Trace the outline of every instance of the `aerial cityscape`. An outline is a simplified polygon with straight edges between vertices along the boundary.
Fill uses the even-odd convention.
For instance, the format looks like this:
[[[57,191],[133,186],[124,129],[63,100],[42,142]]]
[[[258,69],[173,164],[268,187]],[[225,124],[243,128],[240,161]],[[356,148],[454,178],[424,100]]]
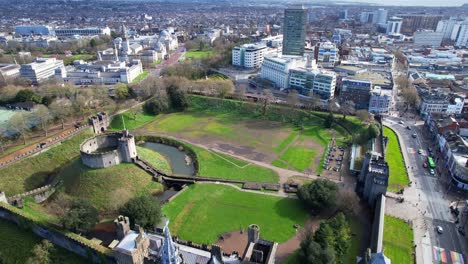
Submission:
[[[96,263],[123,264],[206,264],[211,263],[244,264],[463,264],[468,262],[468,67],[468,11],[468,1],[339,0],[303,1],[121,0],[0,0],[0,179],[0,264]]]

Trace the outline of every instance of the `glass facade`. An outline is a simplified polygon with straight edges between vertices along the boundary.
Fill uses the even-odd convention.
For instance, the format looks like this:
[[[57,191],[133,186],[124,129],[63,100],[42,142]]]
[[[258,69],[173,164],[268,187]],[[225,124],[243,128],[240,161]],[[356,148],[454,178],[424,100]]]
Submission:
[[[302,7],[295,7],[293,8],[289,8],[285,10],[284,18],[283,33],[283,55],[288,55],[303,56],[304,52],[305,38],[306,28],[307,10]]]

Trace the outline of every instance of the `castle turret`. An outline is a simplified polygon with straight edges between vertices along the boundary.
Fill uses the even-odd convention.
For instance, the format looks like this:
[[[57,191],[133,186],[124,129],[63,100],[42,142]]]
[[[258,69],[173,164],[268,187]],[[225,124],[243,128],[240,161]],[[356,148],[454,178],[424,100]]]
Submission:
[[[122,133],[122,137],[120,138],[119,139],[119,152],[121,156],[121,160],[125,162],[133,162],[133,160],[137,157],[137,153],[134,136],[130,134],[128,130],[124,129]]]

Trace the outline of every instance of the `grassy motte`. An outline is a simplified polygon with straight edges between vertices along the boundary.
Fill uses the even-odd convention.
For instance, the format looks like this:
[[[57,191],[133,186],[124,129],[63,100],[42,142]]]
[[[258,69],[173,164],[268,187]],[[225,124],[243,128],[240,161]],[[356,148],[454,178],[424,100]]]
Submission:
[[[389,183],[388,190],[395,192],[405,187],[409,184],[409,180],[406,169],[403,157],[402,155],[398,138],[394,131],[387,127],[384,127],[384,135],[388,137],[388,140],[386,152],[386,160],[388,164],[390,173],[389,179]]]
[[[306,211],[297,199],[290,199],[245,192],[240,191],[232,187],[213,184],[194,184],[172,201],[163,207],[163,211],[170,220],[171,232],[183,239],[201,243],[211,244],[217,241],[219,235],[227,232],[241,229],[246,230],[250,224],[257,224],[260,228],[260,236],[265,239],[280,242],[286,241],[295,234],[294,224],[302,225],[308,217]]]
[[[171,165],[169,161],[161,154],[148,148],[137,146],[137,151],[138,157],[148,162],[153,166],[163,172],[169,175],[173,174],[172,173]]]
[[[125,128],[129,130],[132,130],[137,128],[153,120],[157,117],[155,116],[147,113],[143,111],[139,111],[135,116],[130,111],[126,111],[126,112],[114,116],[109,127],[110,130],[119,131],[123,130],[124,129],[124,125],[122,120],[122,116],[125,124]]]
[[[17,194],[42,186],[45,181],[51,176],[53,176],[54,172],[74,159],[79,155],[79,147],[82,142],[93,135],[90,129],[86,129],[86,130],[75,136],[65,141],[61,144],[57,145],[38,155],[27,158],[22,161],[0,170],[0,190],[5,191],[7,196],[11,196]]]
[[[3,263],[7,264],[14,263],[26,263],[28,259],[32,256],[32,251],[35,245],[41,244],[41,238],[36,236],[29,230],[24,230],[13,224],[2,219],[0,219],[0,257]],[[54,246],[54,250],[50,257],[51,259],[51,263],[58,264],[64,263],[71,264],[89,263],[84,259],[66,250],[57,246]]]
[[[397,218],[391,216],[385,215],[384,226],[384,231],[383,244],[384,252],[387,257],[392,260],[392,263],[405,264],[409,264],[414,263],[413,246],[413,230],[404,220]]]
[[[163,186],[153,180],[151,175],[133,164],[125,163],[106,168],[98,169],[91,169],[81,164],[81,159],[76,159],[71,163],[62,169],[59,177],[63,179],[65,192],[72,197],[81,198],[88,200],[100,211],[116,210],[120,206],[130,199],[138,195],[149,194],[154,194],[163,190]]]

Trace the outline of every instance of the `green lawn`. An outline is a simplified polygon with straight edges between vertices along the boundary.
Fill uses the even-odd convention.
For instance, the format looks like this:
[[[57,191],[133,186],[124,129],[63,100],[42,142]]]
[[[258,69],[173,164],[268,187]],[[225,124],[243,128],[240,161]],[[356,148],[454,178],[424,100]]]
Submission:
[[[27,259],[32,255],[32,248],[41,242],[41,238],[36,236],[29,230],[24,230],[13,224],[0,219],[0,258],[2,263],[9,264],[26,263]],[[74,264],[87,263],[87,261],[79,256],[57,246],[55,246],[54,251],[51,256],[51,263],[57,264],[66,263]]]
[[[400,150],[400,145],[396,134],[388,127],[384,127],[384,135],[388,137],[388,141],[386,153],[386,160],[389,166],[390,173],[388,190],[395,192],[405,187],[409,184],[409,180],[406,169],[404,161],[402,154]]]
[[[153,194],[163,191],[163,186],[159,183],[153,181],[151,175],[133,164],[125,163],[106,168],[98,169],[92,169],[87,167],[82,164],[80,159],[75,159],[72,163],[62,169],[59,175],[64,181],[65,192],[72,197],[83,198],[88,200],[101,211],[110,211],[114,210],[131,198],[140,195]]]
[[[310,167],[312,162],[316,156],[317,154],[315,150],[313,149],[307,148],[300,146],[290,146],[284,153],[284,154],[280,156],[280,160],[282,160],[290,164],[297,170],[302,172],[306,169]]]
[[[144,111],[139,111],[134,118],[134,114],[129,111],[114,116],[111,122],[109,129],[112,130],[120,131],[124,129],[124,126],[122,122],[122,117],[123,117],[126,129],[131,130],[135,129],[149,122],[154,120],[157,116],[145,113]]]
[[[136,77],[134,77],[136,78],[132,80],[132,83],[136,83],[141,81],[146,78],[149,72],[147,71],[149,70],[143,70],[143,72]]]
[[[207,58],[213,55],[213,51],[211,50],[201,51],[197,51],[193,50],[191,51],[187,51],[184,56],[187,58],[196,59]]]
[[[189,240],[199,243],[211,244],[217,241],[218,236],[224,233],[241,229],[245,230],[251,224],[257,224],[260,228],[260,237],[281,243],[292,237],[295,233],[294,224],[303,225],[308,217],[306,211],[298,200],[277,197],[245,192],[240,191],[229,186],[212,184],[194,184],[172,201],[163,207],[163,211],[170,220],[171,233],[185,240]]]
[[[414,258],[413,254],[414,250],[413,245],[413,231],[411,227],[404,221],[400,219],[391,216],[385,215],[384,226],[384,234],[383,243],[384,253],[393,263],[404,264],[410,264],[414,263]]]
[[[229,179],[235,179],[252,181],[265,182],[278,183],[279,177],[277,173],[270,169],[254,165],[245,166],[247,163],[229,156],[216,153],[194,146],[192,147],[197,156],[199,168],[198,176],[215,177]]]
[[[161,154],[148,148],[137,146],[137,151],[138,157],[144,160],[149,162],[150,164],[158,169],[163,172],[169,175],[172,175],[172,171],[170,162]]]
[[[77,157],[79,154],[79,147],[82,142],[93,135],[90,129],[86,129],[86,130],[59,145],[55,146],[36,156],[30,157],[20,162],[0,170],[0,190],[5,191],[7,196],[18,194],[41,186],[45,180],[54,175],[54,172]]]

